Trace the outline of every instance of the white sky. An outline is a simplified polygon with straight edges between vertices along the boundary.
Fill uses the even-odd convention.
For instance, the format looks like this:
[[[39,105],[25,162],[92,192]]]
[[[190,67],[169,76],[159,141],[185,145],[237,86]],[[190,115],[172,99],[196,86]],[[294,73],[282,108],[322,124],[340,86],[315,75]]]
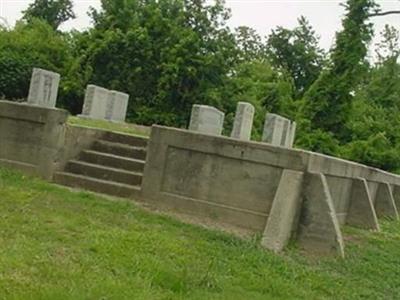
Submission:
[[[254,28],[263,36],[270,33],[270,30],[280,25],[288,28],[294,27],[297,23],[297,18],[301,15],[306,16],[313,26],[317,33],[321,38],[321,46],[327,49],[331,46],[334,39],[335,32],[340,29],[341,19],[344,12],[343,8],[338,4],[345,1],[329,0],[227,0],[227,5],[232,11],[232,17],[228,24],[232,27],[245,25]],[[72,28],[81,29],[90,26],[90,20],[87,14],[89,6],[100,8],[100,0],[74,0],[74,8],[77,18],[64,24],[62,29],[67,30]],[[13,26],[16,20],[21,17],[21,11],[25,9],[34,0],[0,0],[0,16],[6,19],[9,25]],[[374,18],[376,33],[380,32],[383,28],[385,24],[391,24],[400,30],[400,15],[394,15],[376,18]],[[400,9],[400,0],[380,0],[379,3],[384,10]]]

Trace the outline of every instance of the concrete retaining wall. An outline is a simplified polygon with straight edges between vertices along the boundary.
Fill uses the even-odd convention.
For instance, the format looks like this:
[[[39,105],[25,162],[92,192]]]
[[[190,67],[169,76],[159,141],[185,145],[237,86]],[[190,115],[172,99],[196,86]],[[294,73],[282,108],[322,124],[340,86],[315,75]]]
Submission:
[[[261,143],[240,141],[230,138],[200,134],[183,130],[157,126],[153,126],[149,144],[142,188],[142,197],[144,201],[149,201],[161,208],[208,218],[255,233],[264,233],[263,243],[268,248],[278,251],[282,250],[290,238],[297,238],[305,248],[321,248],[324,252],[335,251],[344,254],[344,244],[339,227],[348,224],[378,230],[376,215],[398,218],[394,199],[400,199],[400,176],[352,162],[307,151],[277,147]]]
[[[206,135],[183,130],[153,126],[148,148],[148,152],[142,186],[142,198],[152,201],[158,205],[174,209],[181,212],[198,214],[226,223],[259,232],[263,231],[279,184],[283,169],[294,168],[300,170],[305,170],[306,166],[302,152],[275,147],[265,144],[249,142],[243,142],[233,139]]]
[[[29,174],[38,175],[46,179],[50,179],[57,166],[64,144],[65,130],[65,124],[67,119],[68,113],[63,110],[37,107],[13,102],[4,101],[0,101],[0,165],[12,167],[19,169]]]
[[[63,170],[68,161],[74,158],[78,157],[82,150],[89,149],[95,141],[102,138],[107,132],[107,131],[83,127],[67,125],[66,128],[64,143],[64,146],[61,153],[61,157],[58,165],[57,166],[57,170]]]
[[[267,144],[209,135],[166,127],[152,126],[141,190],[138,199],[151,203],[161,210],[171,210],[195,216],[197,220],[210,219],[253,233],[263,234],[262,242],[265,247],[280,252],[291,239],[297,239],[304,248],[344,254],[344,245],[340,227],[346,224],[379,231],[378,217],[399,218],[397,206],[400,202],[400,176],[352,162],[311,152],[274,146]],[[78,156],[81,151],[88,148],[97,140],[102,138],[107,131],[66,125],[67,113],[63,110],[44,108],[4,101],[0,101],[0,165],[17,168],[28,173],[51,179],[55,171],[62,170],[68,160]]]
[[[18,169],[28,174],[42,177],[46,179],[52,179],[54,172],[62,170],[70,159],[77,157],[82,150],[90,148],[93,143],[107,134],[107,131],[98,129],[70,125],[66,124],[69,113],[64,110],[48,108],[7,101],[0,101],[0,165]],[[146,133],[150,133],[151,128],[143,126],[130,124],[131,127],[140,132]]]

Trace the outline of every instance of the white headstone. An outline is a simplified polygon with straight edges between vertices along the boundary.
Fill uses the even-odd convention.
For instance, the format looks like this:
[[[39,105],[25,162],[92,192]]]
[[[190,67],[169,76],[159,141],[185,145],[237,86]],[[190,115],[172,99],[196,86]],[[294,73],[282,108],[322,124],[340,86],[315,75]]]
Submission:
[[[253,123],[254,113],[255,111],[254,106],[249,103],[245,102],[238,102],[235,118],[233,126],[233,129],[231,133],[231,137],[243,140],[250,140]]]
[[[289,147],[290,140],[291,126],[291,121],[285,118],[284,119],[284,124],[282,134],[281,144],[280,145],[284,147]]]
[[[275,114],[267,113],[264,128],[262,140],[264,142],[269,143],[276,146],[280,146],[282,145],[282,141],[283,133],[287,124],[286,119],[280,116]]]
[[[213,135],[220,135],[222,134],[224,118],[224,113],[213,107],[204,105],[193,105],[191,115],[190,125],[189,126],[189,130],[196,131],[202,133]]]
[[[106,119],[106,113],[108,105],[109,93],[107,89],[93,85],[88,85],[86,90],[83,108],[81,116],[96,119]]]
[[[297,126],[296,122],[293,121],[291,124],[290,135],[288,146],[289,148],[293,148],[294,143],[295,139],[296,132]]]
[[[42,107],[53,108],[56,106],[56,103],[60,79],[60,75],[56,73],[38,68],[34,68],[31,79],[29,93],[27,102],[32,105],[37,105]]]
[[[262,141],[277,146],[281,146],[289,148],[293,147],[295,137],[296,129],[296,122],[291,122],[290,120],[278,115],[269,113],[266,116]]]
[[[129,95],[121,92],[115,91],[109,91],[107,111],[106,112],[106,119],[117,122],[125,122],[126,115],[128,106],[129,96]]]

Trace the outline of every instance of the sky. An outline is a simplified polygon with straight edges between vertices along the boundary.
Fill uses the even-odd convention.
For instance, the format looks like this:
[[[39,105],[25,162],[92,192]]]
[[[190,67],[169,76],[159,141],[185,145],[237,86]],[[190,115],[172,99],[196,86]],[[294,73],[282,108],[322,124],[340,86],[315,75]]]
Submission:
[[[334,41],[335,32],[341,29],[341,19],[344,13],[344,9],[339,4],[344,1],[330,0],[227,0],[226,3],[233,13],[228,25],[232,27],[243,26],[248,26],[254,28],[262,36],[266,36],[270,31],[278,26],[289,28],[296,26],[298,17],[304,15],[310,22],[321,39],[320,41],[322,48],[329,49]],[[81,30],[90,26],[90,19],[87,15],[88,7],[100,8],[100,0],[74,0],[74,8],[77,18],[64,24],[61,29],[66,30],[73,28]],[[21,11],[27,8],[34,0],[0,0],[0,17],[7,20],[7,23],[12,27],[21,16]],[[393,15],[382,17],[374,18],[375,29],[377,33],[383,29],[385,24],[391,24],[400,30],[400,15]],[[400,0],[382,0],[378,2],[384,10],[400,9]],[[380,39],[376,37],[373,43],[377,42]]]

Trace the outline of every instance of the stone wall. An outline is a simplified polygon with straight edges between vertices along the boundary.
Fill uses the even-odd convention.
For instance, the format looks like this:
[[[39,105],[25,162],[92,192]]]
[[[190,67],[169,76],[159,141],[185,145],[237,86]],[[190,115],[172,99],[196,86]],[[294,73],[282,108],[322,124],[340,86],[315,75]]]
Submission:
[[[78,157],[82,150],[89,149],[95,141],[102,138],[108,131],[84,127],[67,125],[65,134],[64,145],[63,149],[62,149],[59,162],[57,166],[57,170],[63,170],[68,161],[71,159]]]
[[[302,153],[255,142],[242,142],[235,139],[206,135],[190,131],[153,126],[149,144],[142,188],[142,197],[155,203],[160,206],[169,207],[185,213],[192,213],[209,217],[222,222],[259,232],[263,230],[276,192],[283,169],[292,167],[303,171],[306,167]]]
[[[344,256],[344,244],[340,228],[346,224],[357,226],[368,229],[379,230],[376,216],[398,217],[395,201],[400,198],[400,176],[352,162],[311,152],[294,149],[288,149],[261,143],[241,141],[230,138],[206,135],[189,131],[157,126],[153,126],[149,144],[142,188],[142,201],[151,202],[159,208],[200,216],[255,233],[264,233],[263,243],[266,248],[281,251],[292,237],[305,247],[329,252],[335,250]]]
[[[0,101],[0,165],[14,167],[31,174],[38,175],[49,180],[57,166],[64,144],[65,130],[65,124],[67,119],[68,113],[63,110],[39,107],[26,104],[4,101]]]
[[[355,226],[370,230],[379,230],[378,218],[387,217],[398,219],[398,207],[400,203],[400,176],[360,164],[303,150],[284,148],[266,144],[184,130],[158,126],[152,126],[141,190],[137,199],[151,204],[161,210],[170,210],[195,216],[199,222],[210,220],[255,234],[263,234],[262,243],[268,250],[281,251],[291,239],[295,239],[304,249],[344,254],[344,242],[341,231],[343,225]],[[67,111],[5,101],[0,101],[0,165],[12,167],[50,180],[55,171],[62,170],[67,161],[79,155],[82,150],[89,148],[94,141],[102,138],[107,131],[66,125]]]

